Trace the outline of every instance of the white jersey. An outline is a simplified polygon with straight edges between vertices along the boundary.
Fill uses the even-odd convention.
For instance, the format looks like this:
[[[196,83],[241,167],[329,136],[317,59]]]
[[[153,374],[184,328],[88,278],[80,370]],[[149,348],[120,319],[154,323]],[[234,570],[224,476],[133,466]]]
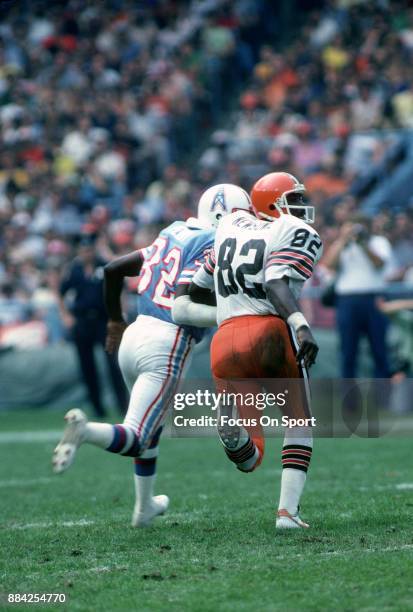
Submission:
[[[238,211],[222,218],[216,232],[214,247],[203,265],[192,279],[198,286],[215,290],[217,302],[217,319],[218,325],[230,318],[245,315],[258,315],[277,314],[275,308],[267,298],[264,286],[266,281],[288,277],[291,290],[297,299],[304,282],[311,277],[314,265],[318,262],[322,252],[322,243],[318,234],[313,228],[300,219],[292,215],[284,214],[273,222],[263,221],[244,211]]]

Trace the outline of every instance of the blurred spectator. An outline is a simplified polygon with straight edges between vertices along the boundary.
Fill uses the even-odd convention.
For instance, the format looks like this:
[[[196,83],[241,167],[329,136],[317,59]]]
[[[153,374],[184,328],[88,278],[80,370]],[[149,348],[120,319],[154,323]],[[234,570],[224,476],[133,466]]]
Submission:
[[[30,312],[30,308],[27,299],[17,292],[16,292],[14,287],[10,284],[4,284],[0,289],[0,325],[7,325],[21,322],[27,319]]]
[[[117,254],[134,247],[134,236],[151,224],[162,223],[190,215],[202,187],[193,184],[191,174],[183,165],[206,132],[228,107],[230,89],[237,90],[250,71],[264,32],[268,30],[263,11],[272,4],[265,0],[257,4],[239,0],[235,2],[212,0],[206,6],[184,0],[166,3],[137,3],[130,0],[103,0],[100,4],[70,0],[50,6],[46,1],[38,0],[33,8],[24,12],[14,3],[7,3],[0,28],[0,225],[0,284],[6,284],[3,311],[22,321],[28,313],[18,306],[23,292],[28,303],[33,295],[34,315],[44,319],[48,327],[50,341],[59,340],[59,328],[52,322],[54,309],[46,277],[50,269],[71,259],[75,251],[75,238],[85,225],[90,225],[107,244],[106,253]],[[13,286],[12,296],[7,291],[11,282]],[[123,220],[130,222],[128,226],[117,224]]]
[[[392,103],[396,120],[400,127],[413,128],[413,84],[411,84],[410,88],[395,94],[392,100]]]
[[[409,279],[413,285],[413,216],[400,212],[394,218],[391,234],[396,271],[392,278],[394,280],[400,280]]]
[[[341,228],[338,238],[330,247],[324,258],[324,265],[336,271],[336,280],[335,284],[337,313],[337,327],[341,342],[341,374],[343,378],[355,378],[357,374],[357,360],[359,352],[359,343],[362,336],[367,336],[375,365],[374,377],[386,379],[389,375],[388,354],[386,342],[386,319],[375,303],[384,291],[386,266],[390,264],[392,256],[391,245],[384,236],[371,235],[370,223],[367,219],[360,217],[353,222],[347,222]]]
[[[396,413],[404,413],[413,410],[411,394],[411,385],[408,379],[412,372],[413,368],[413,299],[395,299],[387,301],[380,300],[378,304],[381,311],[391,318],[392,325],[390,343],[391,369],[392,377],[392,391],[390,397],[390,410]]]
[[[33,312],[36,319],[43,320],[47,328],[47,338],[49,343],[57,342],[64,339],[64,327],[60,317],[59,301],[58,297],[59,281],[59,272],[55,266],[49,268],[44,274],[42,280],[39,285],[32,294],[30,304]]]
[[[179,173],[176,165],[168,165],[164,170],[162,178],[150,184],[145,192],[144,201],[146,205],[142,212],[138,209],[138,220],[145,223],[163,220],[167,222],[182,218],[189,214],[192,208],[192,203],[190,200],[191,187],[189,181]]]
[[[342,194],[345,193],[349,185],[349,181],[344,178],[334,158],[326,158],[320,165],[318,170],[310,175],[306,180],[306,187],[310,195],[311,196],[315,191],[321,193],[324,199],[333,198]]]
[[[365,130],[374,128],[379,126],[382,118],[382,101],[380,96],[375,93],[370,89],[369,85],[362,82],[356,96],[351,103],[351,123],[354,130]]]
[[[91,402],[96,416],[104,418],[105,412],[101,398],[101,384],[99,378],[94,351],[96,346],[104,347],[105,342],[107,317],[103,302],[103,268],[106,262],[102,259],[96,251],[96,235],[83,235],[80,240],[78,256],[68,267],[61,281],[60,290],[61,299],[60,304],[62,319],[76,348],[81,374],[88,391]],[[120,413],[125,414],[127,406],[127,393],[117,361],[116,357],[105,352],[106,363],[108,368],[113,389]]]

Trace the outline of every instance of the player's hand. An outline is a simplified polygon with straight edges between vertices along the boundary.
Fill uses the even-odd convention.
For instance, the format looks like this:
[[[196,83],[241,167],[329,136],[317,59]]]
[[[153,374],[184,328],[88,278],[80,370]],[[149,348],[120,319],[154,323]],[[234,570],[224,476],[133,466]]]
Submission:
[[[121,342],[122,337],[127,325],[125,321],[119,321],[109,320],[107,324],[107,332],[105,346],[105,350],[110,354],[115,353],[118,349]]]
[[[302,360],[304,360],[305,367],[310,368],[314,364],[319,350],[319,348],[313,336],[309,327],[303,326],[298,329],[297,334],[297,338],[299,345],[299,350],[296,356],[297,364]]]

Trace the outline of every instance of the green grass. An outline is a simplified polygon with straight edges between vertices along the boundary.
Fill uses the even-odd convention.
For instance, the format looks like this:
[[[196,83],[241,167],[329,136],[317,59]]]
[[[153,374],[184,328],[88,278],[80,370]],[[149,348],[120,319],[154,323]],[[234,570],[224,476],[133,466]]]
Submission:
[[[54,442],[3,443],[0,435],[0,486],[1,528],[0,592],[66,592],[69,610],[228,611],[413,610],[413,531],[412,527],[413,489],[397,486],[413,482],[410,438],[317,440],[301,513],[311,524],[311,530],[276,533],[273,525],[280,478],[279,459],[280,440],[268,440],[264,463],[254,474],[242,475],[226,459],[216,439],[166,439],[162,440],[157,491],[171,496],[171,510],[150,529],[134,530],[129,525],[133,503],[131,459],[117,457],[91,447],[82,447],[71,471],[57,478],[50,473],[50,458]],[[0,431],[57,429],[62,415],[49,412],[0,414]],[[74,526],[62,526],[62,522],[75,522]],[[77,521],[92,521],[82,526]]]

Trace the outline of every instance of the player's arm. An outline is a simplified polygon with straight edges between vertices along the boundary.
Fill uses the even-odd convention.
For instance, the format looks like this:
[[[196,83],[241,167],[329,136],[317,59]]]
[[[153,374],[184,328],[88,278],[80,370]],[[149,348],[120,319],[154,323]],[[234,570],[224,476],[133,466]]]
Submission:
[[[280,315],[295,331],[299,347],[296,358],[299,363],[302,359],[308,368],[314,363],[319,349],[313,336],[309,325],[300,309],[297,299],[289,286],[290,281],[303,283],[312,276],[314,265],[319,261],[322,251],[322,243],[317,233],[306,229],[289,224],[283,230],[274,233],[273,241],[268,253],[264,271],[265,289],[269,300]]]
[[[177,290],[172,309],[172,317],[175,323],[182,325],[189,325],[197,327],[212,327],[216,325],[216,307],[211,304],[211,296],[215,295],[209,290],[205,290],[198,287],[193,281],[189,287],[181,286]]]
[[[300,347],[296,357],[298,363],[303,359],[306,366],[309,367],[314,364],[319,348],[313,336],[309,325],[301,311],[298,303],[294,295],[288,285],[288,277],[282,277],[284,278],[268,280],[265,284],[265,288],[267,297],[281,317],[290,325],[294,328]]]
[[[116,259],[105,266],[104,271],[104,283],[103,288],[105,305],[108,316],[106,344],[105,345],[107,352],[112,353],[116,351],[120,344],[123,333],[127,326],[122,313],[121,300],[121,296],[124,278],[138,276],[140,272],[143,262],[143,256],[141,251],[136,251]]]
[[[186,284],[178,285],[174,302],[172,309],[172,317],[175,323],[182,325],[189,325],[199,327],[212,327],[216,325],[216,302],[214,292],[213,271],[215,264],[214,254],[210,254],[203,265],[198,270],[194,275],[190,284]]]

